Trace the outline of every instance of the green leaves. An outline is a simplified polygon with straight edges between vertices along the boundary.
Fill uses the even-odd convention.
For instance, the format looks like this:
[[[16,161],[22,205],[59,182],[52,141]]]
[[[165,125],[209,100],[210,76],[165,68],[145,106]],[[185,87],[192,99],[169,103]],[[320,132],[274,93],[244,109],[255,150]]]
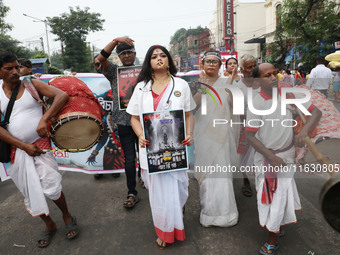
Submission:
[[[1,0],[0,2],[0,34],[4,35],[7,32],[11,30],[12,30],[12,25],[5,23],[5,20],[4,20],[6,16],[8,11],[9,11],[9,7],[5,6]]]
[[[51,28],[51,32],[57,36],[57,40],[61,42],[62,53],[63,57],[64,68],[72,68],[73,71],[80,72],[87,72],[91,71],[91,62],[92,64],[91,52],[89,48],[86,44],[86,38],[89,33],[92,32],[103,30],[103,25],[104,19],[100,19],[101,13],[90,13],[88,6],[82,9],[78,6],[74,8],[70,7],[70,13],[64,13],[59,16],[51,17],[47,18]]]
[[[340,7],[336,1],[322,0],[284,0],[280,14],[280,23],[276,30],[275,39],[281,42],[276,42],[276,44],[285,45],[286,49],[289,43],[302,46],[300,50],[302,57],[301,63],[302,61],[305,66],[313,67],[315,65],[315,61],[318,55],[322,54],[324,55],[334,48],[334,42],[340,40]],[[276,55],[284,55],[288,52],[283,50]],[[281,58],[281,63],[284,58]]]

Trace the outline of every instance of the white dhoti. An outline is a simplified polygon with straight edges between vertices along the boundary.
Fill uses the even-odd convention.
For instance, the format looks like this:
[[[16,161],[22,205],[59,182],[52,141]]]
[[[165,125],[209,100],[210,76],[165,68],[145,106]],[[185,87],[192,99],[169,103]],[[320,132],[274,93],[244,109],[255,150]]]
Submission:
[[[23,150],[16,148],[15,159],[13,164],[9,167],[8,172],[15,184],[18,188],[25,198],[26,209],[34,216],[38,216],[44,214],[48,216],[49,212],[45,197],[55,200],[59,198],[61,193],[61,175],[57,172],[58,166],[56,161],[51,152],[35,157],[31,157]],[[36,129],[43,115],[43,110],[41,105],[33,98],[29,92],[25,89],[23,95],[15,101],[7,128],[11,135],[24,142],[30,144],[41,141]],[[1,111],[6,111],[9,100],[5,94],[3,88],[0,88],[0,99]]]
[[[51,152],[35,157],[31,157],[24,151],[17,148],[16,150],[14,163],[9,167],[8,172],[17,187],[25,198],[25,206],[32,216],[38,216],[43,214],[48,215],[49,211],[45,197],[45,196],[53,200],[56,200],[60,197],[62,189],[61,181],[62,177],[57,171],[58,167],[57,163]]]
[[[183,241],[185,237],[182,209],[186,202],[188,197],[188,178],[187,173],[185,170],[173,172],[154,174],[149,175],[148,170],[142,169],[141,174],[146,187],[149,191],[149,199],[152,213],[153,221],[157,235],[161,240],[167,243],[172,243],[176,240]]]
[[[277,180],[278,181],[276,190],[273,196],[273,201],[269,204],[263,204],[261,200],[262,199],[262,195],[264,179],[264,173],[257,171],[256,174],[256,182],[257,198],[259,217],[260,225],[267,228],[271,232],[280,232],[280,226],[296,222],[295,210],[300,210],[301,208],[300,200],[294,178],[294,171],[295,165],[291,165],[288,163],[294,163],[295,157],[295,148],[293,147],[289,150],[275,155],[281,158],[288,164],[286,169],[291,171],[284,173],[283,171],[278,173]],[[263,156],[257,153],[255,157],[255,165],[259,167],[264,166]]]

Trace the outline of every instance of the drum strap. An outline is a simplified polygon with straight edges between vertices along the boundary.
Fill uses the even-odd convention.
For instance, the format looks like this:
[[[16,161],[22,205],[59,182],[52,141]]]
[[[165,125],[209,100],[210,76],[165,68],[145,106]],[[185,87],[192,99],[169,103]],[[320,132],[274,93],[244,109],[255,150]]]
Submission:
[[[23,82],[24,87],[27,89],[34,99],[38,101],[40,105],[44,107],[45,110],[47,110],[47,106],[40,97],[40,96],[34,85],[31,80],[33,78],[29,76],[25,76],[27,77],[24,77]]]

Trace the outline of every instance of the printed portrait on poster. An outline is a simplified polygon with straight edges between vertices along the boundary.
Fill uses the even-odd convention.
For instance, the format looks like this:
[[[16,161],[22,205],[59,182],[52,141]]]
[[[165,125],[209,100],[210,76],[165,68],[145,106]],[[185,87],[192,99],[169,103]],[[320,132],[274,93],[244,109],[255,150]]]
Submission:
[[[120,67],[117,69],[118,85],[118,98],[119,102],[118,102],[120,111],[121,110],[126,110],[127,107],[133,92],[133,89],[136,84],[138,76],[141,70],[141,66],[132,66],[128,67]]]
[[[182,142],[185,138],[185,125],[184,110],[171,110],[167,111],[161,111],[143,114],[143,126],[145,139],[151,143],[146,148],[149,174],[166,172],[171,171],[184,170],[188,169],[188,157],[187,146],[183,145]]]

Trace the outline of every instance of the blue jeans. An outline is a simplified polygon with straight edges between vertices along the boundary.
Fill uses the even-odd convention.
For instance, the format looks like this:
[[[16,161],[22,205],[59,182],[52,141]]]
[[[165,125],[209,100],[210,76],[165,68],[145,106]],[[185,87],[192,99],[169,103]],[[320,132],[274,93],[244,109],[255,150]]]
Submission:
[[[131,126],[117,125],[118,127],[118,132],[123,151],[124,151],[125,163],[125,171],[128,190],[128,194],[132,194],[137,195],[136,184],[136,166],[135,162],[136,156],[136,145],[138,149],[138,139],[133,130]]]

